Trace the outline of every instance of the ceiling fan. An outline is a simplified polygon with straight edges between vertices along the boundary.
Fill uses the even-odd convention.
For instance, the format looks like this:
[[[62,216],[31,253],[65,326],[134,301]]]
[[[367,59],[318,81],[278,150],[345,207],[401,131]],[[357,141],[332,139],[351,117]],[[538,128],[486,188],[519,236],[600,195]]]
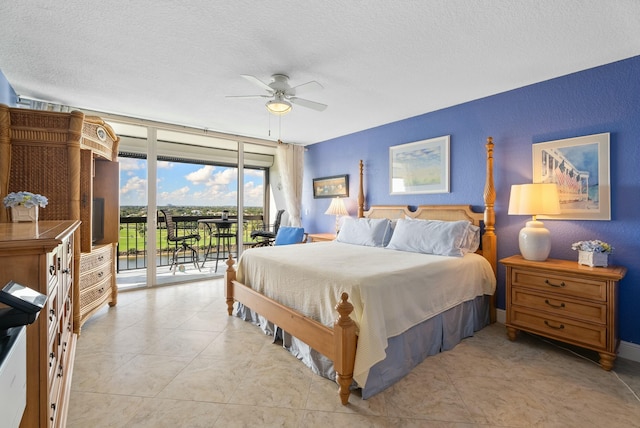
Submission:
[[[322,85],[316,81],[312,81],[292,87],[288,84],[289,77],[282,74],[273,74],[271,83],[267,84],[254,76],[242,74],[241,76],[250,82],[265,90],[268,94],[258,95],[250,95],[228,96],[228,98],[271,98],[266,104],[267,110],[273,114],[282,115],[289,113],[292,108],[292,103],[318,111],[324,111],[328,105],[297,97],[298,94],[315,90],[323,89]]]

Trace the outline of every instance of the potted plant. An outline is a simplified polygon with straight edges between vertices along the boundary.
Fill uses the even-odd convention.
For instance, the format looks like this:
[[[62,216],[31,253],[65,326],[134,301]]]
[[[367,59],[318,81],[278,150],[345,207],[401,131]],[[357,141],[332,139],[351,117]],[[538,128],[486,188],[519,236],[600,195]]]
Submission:
[[[27,221],[34,222],[38,222],[38,207],[46,207],[48,200],[45,196],[24,191],[20,192],[13,192],[7,195],[3,200],[4,206],[11,209],[13,222]]]
[[[572,244],[571,248],[578,251],[579,253],[578,263],[584,265],[593,267],[597,266],[606,267],[608,264],[608,255],[613,252],[613,247],[609,244],[600,240],[590,240],[588,241],[580,241]]]

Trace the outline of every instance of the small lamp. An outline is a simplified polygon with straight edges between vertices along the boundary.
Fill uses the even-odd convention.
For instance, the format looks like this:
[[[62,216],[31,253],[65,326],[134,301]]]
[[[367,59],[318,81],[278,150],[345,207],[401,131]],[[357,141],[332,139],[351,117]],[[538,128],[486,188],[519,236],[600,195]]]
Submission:
[[[336,215],[336,222],[335,227],[336,235],[339,231],[339,218],[342,216],[348,216],[349,214],[345,206],[343,199],[339,198],[333,198],[330,205],[324,214],[332,215]]]
[[[521,254],[526,260],[543,261],[547,259],[551,249],[551,242],[550,233],[541,221],[536,220],[536,215],[552,215],[561,213],[558,192],[556,184],[542,183],[512,185],[511,190],[508,213],[510,215],[533,215],[532,220],[527,222],[525,227],[519,232],[519,246]]]

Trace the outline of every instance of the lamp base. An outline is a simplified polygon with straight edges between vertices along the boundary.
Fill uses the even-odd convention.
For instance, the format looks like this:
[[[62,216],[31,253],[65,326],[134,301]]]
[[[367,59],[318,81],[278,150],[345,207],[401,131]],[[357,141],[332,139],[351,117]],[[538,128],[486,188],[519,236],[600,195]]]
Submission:
[[[551,240],[549,230],[545,228],[543,222],[535,220],[527,222],[525,227],[519,232],[519,246],[521,254],[526,260],[537,261],[543,261],[548,258],[551,248]]]

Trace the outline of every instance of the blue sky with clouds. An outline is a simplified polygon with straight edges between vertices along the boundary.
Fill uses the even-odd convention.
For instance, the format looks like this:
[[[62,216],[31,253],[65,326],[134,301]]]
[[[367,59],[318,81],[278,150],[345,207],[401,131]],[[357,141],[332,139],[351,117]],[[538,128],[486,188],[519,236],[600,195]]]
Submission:
[[[199,165],[175,162],[159,161],[157,187],[158,191],[157,202],[158,206],[172,205],[177,206],[232,206],[237,204],[237,169],[210,165]],[[119,158],[120,168],[120,205],[124,206],[133,205],[147,205],[147,163],[145,159]],[[244,186],[245,206],[262,206],[264,187],[264,171],[245,169],[245,181]]]

